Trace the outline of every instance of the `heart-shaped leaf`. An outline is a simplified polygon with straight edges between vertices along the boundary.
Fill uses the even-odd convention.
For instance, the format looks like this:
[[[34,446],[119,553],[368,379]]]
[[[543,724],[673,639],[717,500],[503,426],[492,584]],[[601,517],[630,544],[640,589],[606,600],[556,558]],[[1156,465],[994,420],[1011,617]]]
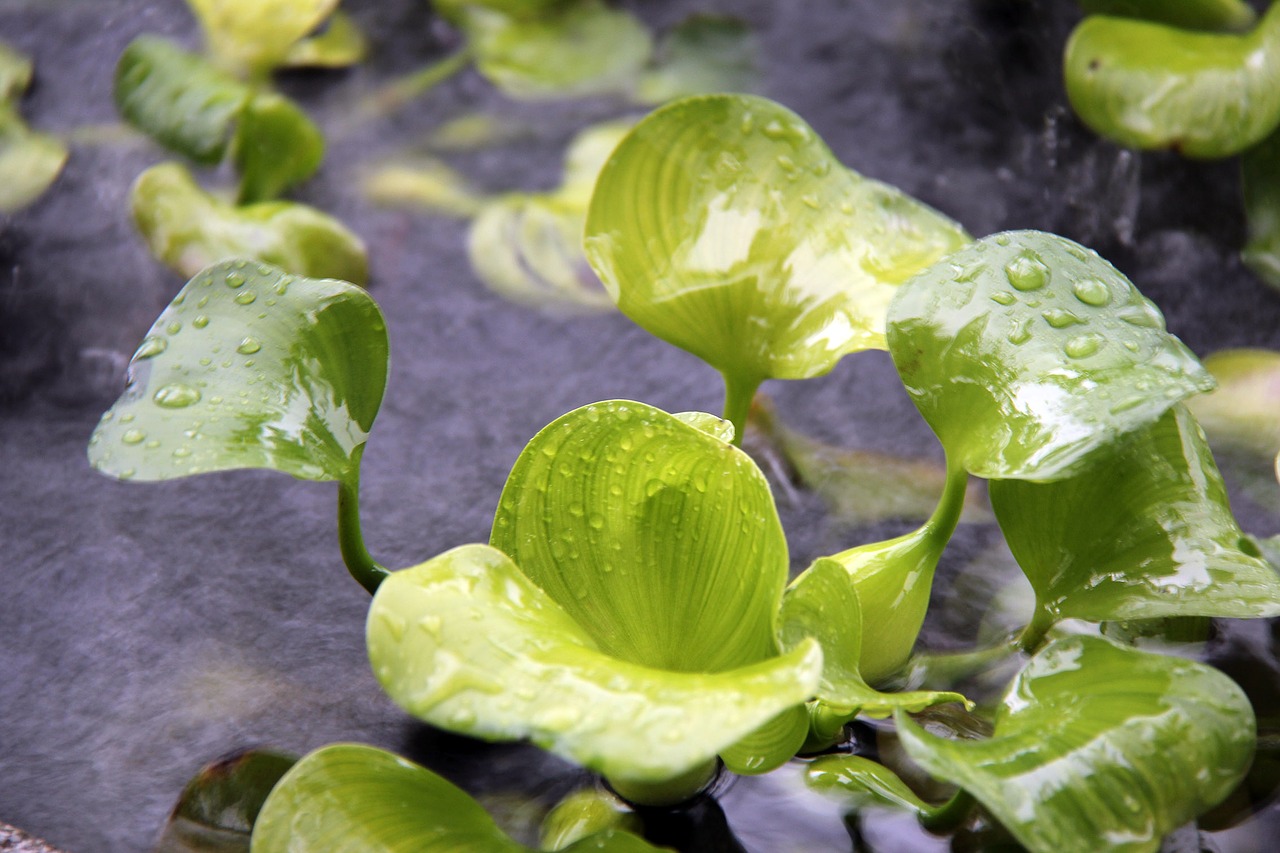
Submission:
[[[301,110],[287,99],[272,93],[259,93],[246,103],[238,118],[232,154],[233,160],[241,176],[238,203],[243,204],[274,199],[286,189],[310,177],[320,165],[324,155],[324,140],[319,130]]]
[[[296,43],[317,28],[337,7],[339,0],[186,0],[199,19],[211,52],[221,66],[236,74],[246,76],[261,76],[283,62]]]
[[[1069,478],[1052,482],[995,481],[990,484],[991,503],[1013,553],[1035,589],[1042,620],[1075,617],[1096,621],[1198,615],[1243,617],[1280,615],[1280,578],[1247,540],[1231,514],[1225,488],[1200,429],[1184,406],[1177,406],[1154,425],[1130,434],[1119,445],[1093,457],[1091,465]]]
[[[696,14],[684,20],[663,37],[656,50],[653,67],[646,71],[639,81],[636,97],[644,103],[657,104],[680,97],[721,92],[743,92],[752,90],[758,81],[758,71],[756,67],[757,40],[748,25],[736,18]]]
[[[670,799],[679,801],[706,783],[716,755],[813,693],[822,664],[817,644],[807,643],[789,653],[718,672],[701,666],[692,652],[679,671],[654,668],[612,655],[600,631],[581,623],[506,555],[488,546],[468,544],[419,566],[391,574],[380,586],[371,606],[367,630],[370,660],[381,685],[400,706],[433,725],[491,740],[527,739],[604,774],[624,794],[647,787],[674,786]],[[608,599],[570,595],[579,610],[606,611]],[[701,641],[696,624],[687,639],[694,648]]]
[[[655,111],[637,125],[602,170],[587,218],[586,255],[622,312],[648,331],[698,356],[724,373],[730,385],[753,386],[765,378],[805,378],[828,372],[844,354],[867,348],[884,348],[885,311],[898,283],[969,240],[959,225],[899,192],[844,168],[814,132],[794,113],[766,99],[742,95],[714,95],[680,100]]]
[[[355,475],[365,440],[380,405],[387,372],[388,347],[384,321],[376,304],[364,291],[343,281],[297,278],[277,269],[243,261],[228,261],[208,269],[189,281],[155,322],[130,363],[128,389],[101,420],[91,439],[88,456],[95,467],[113,477],[160,481],[202,472],[243,468],[271,468],[308,480],[344,480]]]
[[[185,168],[176,163],[162,163],[147,170],[135,181],[131,199],[135,221],[154,256],[183,275],[192,276],[205,267],[228,258],[246,257],[277,266],[297,275],[335,278],[363,285],[368,275],[364,242],[339,221],[311,207],[291,202],[264,202],[241,206],[231,205],[204,191]]]
[[[287,67],[324,68],[341,68],[357,64],[363,60],[368,50],[367,40],[351,17],[340,11],[336,11],[330,17],[324,30],[316,35],[299,40],[292,45],[280,64]]]
[[[1248,267],[1271,287],[1280,289],[1280,130],[1273,133],[1257,146],[1245,152],[1241,159],[1241,180],[1245,213],[1248,227],[1248,240],[1240,255]]]
[[[206,766],[186,786],[176,805],[154,850],[159,853],[232,853],[239,850],[248,851],[251,831],[264,803],[275,785],[297,761],[297,757],[267,750],[248,750],[226,757]]]
[[[902,713],[896,715],[901,741],[908,754],[931,774],[956,784],[974,796],[1026,847],[1037,853],[1094,853],[1102,846],[1117,853],[1156,851],[1163,835],[1221,801],[1243,778],[1255,750],[1254,711],[1240,688],[1221,672],[1194,662],[1119,647],[1101,638],[1074,637],[1054,642],[1034,657],[1009,689],[996,715],[994,735],[988,740],[947,740],[932,734]]]
[[[1136,18],[1159,22],[1184,29],[1216,31],[1220,30],[1237,31],[1248,29],[1256,20],[1256,14],[1245,0],[1080,0],[1079,5],[1085,13]]]
[[[329,853],[336,850],[382,851],[386,853],[454,853],[463,849],[491,853],[527,853],[530,849],[508,837],[476,801],[454,785],[429,770],[383,750],[355,744],[336,744],[319,749],[304,757],[276,786],[263,808],[253,831],[252,853]],[[658,849],[625,831],[613,829],[594,834],[563,849],[576,853],[607,851],[614,853],[655,853]]]
[[[538,4],[538,14],[524,17],[495,9],[494,4],[460,6],[457,21],[467,35],[478,71],[509,96],[524,99],[561,98],[629,91],[652,52],[652,41],[646,28],[630,13],[609,8],[600,0],[571,0],[555,4]]]
[[[402,205],[422,208],[433,214],[465,219],[470,219],[483,211],[486,201],[484,194],[473,186],[466,178],[439,159],[418,157],[410,161],[381,167],[367,177],[364,183],[364,192],[375,203],[387,205]]]
[[[201,164],[214,165],[223,159],[236,120],[251,96],[251,89],[233,77],[211,65],[201,57],[185,52],[166,40],[150,36],[141,36],[129,44],[121,56],[115,72],[114,98],[117,108],[124,119],[169,149],[182,154]]]
[[[1262,140],[1280,124],[1280,7],[1272,6],[1253,30],[1242,35],[1194,32],[1153,22],[1101,15],[1087,17],[1074,31],[1065,48],[1064,69],[1068,97],[1080,118],[1096,132],[1126,147],[1149,149],[1171,148],[1189,157],[1227,157],[1245,150]]]
[[[1166,332],[1162,315],[1121,273],[1092,251],[1057,235],[1023,230],[990,236],[925,271],[901,288],[889,311],[889,346],[901,378],[917,406],[951,456],[974,474],[989,479],[1049,479],[1066,476],[1084,464],[1085,456],[1124,433],[1153,422],[1177,401],[1213,387],[1213,379],[1181,341]]]

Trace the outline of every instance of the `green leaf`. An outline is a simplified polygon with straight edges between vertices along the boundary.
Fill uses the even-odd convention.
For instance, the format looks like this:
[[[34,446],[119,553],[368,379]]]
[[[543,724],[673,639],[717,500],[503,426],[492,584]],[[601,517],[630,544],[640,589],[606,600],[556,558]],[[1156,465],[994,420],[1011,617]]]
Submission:
[[[758,71],[756,67],[757,41],[749,26],[737,18],[700,14],[693,14],[664,36],[656,51],[654,64],[639,80],[637,97],[641,102],[655,104],[685,96],[720,92],[749,91],[758,83]]]
[[[127,390],[101,420],[90,441],[89,460],[101,472],[124,479],[164,480],[202,472],[246,468],[271,468],[307,480],[344,480],[353,474],[381,401],[386,378],[388,349],[385,325],[377,305],[363,290],[341,281],[306,279],[242,260],[221,263],[192,278],[158,318],[131,361]]]
[[[776,655],[774,624],[788,572],[787,546],[768,485],[754,462],[736,447],[656,408],[629,401],[608,401],[575,410],[542,430],[524,449],[511,472],[496,513],[491,540],[595,638],[603,652],[637,664],[687,672],[717,672]]]
[[[233,145],[232,157],[241,177],[238,203],[245,204],[274,199],[286,189],[310,177],[320,165],[324,155],[324,140],[319,130],[301,110],[289,100],[269,92],[255,94],[240,114]]]
[[[540,845],[543,850],[559,851],[578,841],[605,830],[620,829],[639,835],[643,828],[642,822],[634,811],[629,810],[619,798],[596,787],[579,789],[562,800],[546,815],[540,830]]]
[[[1197,615],[1243,617],[1280,615],[1280,578],[1248,542],[1231,514],[1225,489],[1202,432],[1184,406],[1177,406],[1153,426],[1131,433],[1122,443],[1094,457],[1091,465],[1069,478],[1053,482],[994,481],[990,485],[991,502],[1012,551],[1037,592],[1038,607],[1052,618],[1076,617],[1096,621]]]
[[[1240,256],[1256,275],[1273,288],[1280,289],[1280,130],[1273,133],[1255,147],[1245,151],[1241,159],[1241,180],[1248,238]]]
[[[368,50],[367,40],[351,17],[340,11],[336,11],[330,16],[327,27],[320,34],[299,40],[292,45],[280,64],[287,67],[330,68],[341,68],[357,64],[363,60]]]
[[[1238,154],[1262,140],[1280,124],[1280,7],[1272,6],[1254,29],[1242,35],[1193,32],[1147,21],[1105,16],[1088,16],[1074,31],[1065,48],[1064,71],[1068,98],[1080,118],[1094,131],[1122,145],[1142,149],[1172,149],[1188,157],[1217,158]]]
[[[29,87],[33,74],[33,65],[30,59],[3,42],[0,42],[0,101],[17,101]]]
[[[368,277],[364,242],[339,221],[313,208],[292,202],[264,202],[241,206],[231,205],[202,190],[185,168],[175,163],[162,163],[147,170],[135,181],[131,198],[134,220],[154,256],[181,274],[191,276],[208,265],[233,257],[247,257],[284,268],[290,272],[311,277],[333,277],[363,285]]]
[[[1190,399],[1187,404],[1208,435],[1212,444],[1242,450],[1269,458],[1280,452],[1280,356],[1280,352],[1258,349],[1232,349],[1214,353],[1203,362],[1218,383],[1217,389],[1209,394]]]
[[[261,76],[284,62],[296,43],[317,28],[337,7],[339,0],[186,0],[199,20],[211,53],[222,67],[239,76]]]
[[[1125,433],[1153,422],[1177,401],[1213,387],[1213,379],[1178,338],[1166,333],[1163,316],[1122,274],[1095,253],[1057,235],[1022,230],[987,237],[917,276],[900,290],[889,311],[889,348],[908,392],[949,453],[973,474],[990,479],[1050,479],[1066,476],[1083,466],[1088,454]]]
[[[856,755],[831,755],[820,757],[806,767],[805,780],[809,788],[847,801],[856,808],[872,804],[887,804],[922,814],[928,813],[932,808],[924,802],[890,769],[872,760]]]
[[[167,823],[154,853],[249,853],[250,834],[263,805],[274,786],[297,761],[297,757],[268,750],[246,750],[205,766],[186,786]]]
[[[1255,716],[1242,690],[1222,673],[1198,663],[1121,648],[1099,638],[1075,637],[1055,642],[1033,658],[1008,691],[996,716],[994,736],[987,740],[946,740],[932,734],[900,713],[896,716],[901,741],[908,754],[932,775],[956,783],[975,797],[1032,853],[1095,853],[1101,845],[1116,853],[1158,850],[1162,836],[1222,800],[1242,779],[1254,754]]]
[[[475,800],[445,779],[420,766],[383,750],[355,744],[338,744],[321,748],[304,757],[281,781],[267,801],[254,828],[252,853],[329,853],[336,850],[381,851],[385,853],[454,853],[465,849],[490,853],[523,853],[530,849],[509,838]],[[621,830],[606,830],[563,849],[570,851],[612,851],[616,853],[651,853],[658,849]]]
[[[114,98],[117,108],[124,119],[169,149],[182,154],[201,164],[214,165],[223,159],[236,120],[251,96],[251,90],[241,82],[214,67],[201,57],[185,52],[166,40],[150,36],[141,36],[129,44],[121,56],[115,72]]]
[[[522,99],[568,98],[629,91],[652,52],[651,38],[643,25],[630,13],[609,8],[600,0],[573,0],[551,6],[540,3],[538,15],[521,18],[492,7],[507,4],[461,5],[457,22],[467,35],[478,71],[509,96]]]
[[[45,192],[61,172],[69,153],[67,147],[55,137],[34,131],[28,127],[11,104],[0,102],[0,214],[12,213],[29,205]]]
[[[740,384],[756,383],[765,378],[806,378],[827,372],[847,352],[884,347],[884,312],[899,282],[968,241],[957,224],[897,191],[846,170],[802,119],[774,102],[746,95],[714,95],[681,100],[654,111],[621,143],[601,173],[587,218],[586,255],[622,312],[655,335],[697,355]]]
[[[695,778],[673,798],[679,801],[704,785],[716,755],[790,707],[804,703],[816,685],[822,657],[814,643],[734,669],[675,671],[653,668],[609,653],[609,638],[574,620],[573,614],[503,553],[485,545],[468,545],[449,551],[420,566],[394,573],[380,585],[371,607],[367,629],[368,652],[376,675],[390,696],[409,712],[436,726],[490,740],[529,739],[540,746],[604,774],[620,789],[667,783],[687,773]],[[608,599],[572,597],[579,607],[608,608]],[[696,623],[687,639],[694,648],[701,641]],[[693,654],[684,663],[698,664]]]
[[[1248,29],[1256,20],[1257,16],[1253,9],[1243,0],[1080,0],[1080,6],[1085,13],[1136,18],[1165,23],[1171,26],[1192,30],[1219,30],[1236,31]]]

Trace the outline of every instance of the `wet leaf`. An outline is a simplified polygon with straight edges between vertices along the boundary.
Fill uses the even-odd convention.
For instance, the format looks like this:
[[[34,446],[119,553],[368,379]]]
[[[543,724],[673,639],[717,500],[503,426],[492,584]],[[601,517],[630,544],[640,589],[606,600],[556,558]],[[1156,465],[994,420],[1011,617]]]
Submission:
[[[1230,512],[1225,488],[1201,431],[1184,406],[1177,406],[1153,425],[1133,433],[1116,446],[1093,457],[1091,465],[1069,478],[1053,482],[993,481],[990,486],[991,503],[1012,551],[1037,592],[1038,607],[1054,618],[1075,617],[1096,621],[1198,615],[1244,617],[1280,615],[1280,578],[1248,542]]]
[[[233,161],[241,176],[238,204],[245,204],[274,199],[285,190],[311,176],[319,166],[324,156],[324,140],[319,130],[303,112],[289,100],[265,91],[254,96],[240,113],[232,150]]]
[[[189,281],[155,323],[130,362],[129,387],[98,424],[89,447],[89,461],[103,473],[123,479],[164,480],[203,472],[244,468],[270,468],[307,480],[342,480],[352,475],[380,404],[386,376],[388,352],[385,326],[378,307],[363,290],[345,282],[294,277],[277,269],[243,261],[229,261],[210,268]]]
[[[1086,464],[1088,454],[1155,420],[1179,400],[1213,387],[1213,379],[1179,339],[1166,332],[1162,314],[1122,274],[1095,253],[1056,235],[1024,230],[991,236],[931,267],[902,288],[889,310],[889,344],[897,369],[912,398],[949,453],[975,475],[990,479],[1049,479],[1067,476]]]
[[[650,332],[700,357],[724,373],[731,384],[748,385],[769,377],[802,378],[824,374],[847,352],[884,347],[884,312],[899,282],[968,241],[957,224],[897,191],[847,170],[799,117],[774,102],[746,95],[714,95],[681,100],[654,111],[621,143],[602,172],[589,211],[586,230],[586,255],[622,312]]]
[[[121,56],[116,68],[114,94],[116,106],[123,118],[167,148],[184,155],[201,164],[214,165],[223,160],[236,120],[251,96],[251,89],[236,79],[214,67],[201,57],[184,51],[164,39],[142,35],[129,44]]]
[[[1273,288],[1280,289],[1280,131],[1274,132],[1257,146],[1245,152],[1241,159],[1241,179],[1248,238],[1241,255],[1246,264],[1256,275]]]
[[[221,66],[238,75],[261,76],[283,63],[296,43],[317,28],[337,7],[339,0],[186,0],[199,19],[211,53]]]
[[[637,91],[638,101],[655,104],[685,96],[723,92],[743,92],[752,90],[758,83],[758,71],[756,67],[757,39],[747,24],[737,18],[699,14],[695,14],[684,20],[663,37],[656,50],[653,66],[641,76]]]
[[[837,796],[855,808],[873,804],[887,804],[921,814],[929,812],[931,807],[920,799],[892,770],[872,760],[856,755],[830,755],[818,758],[807,766],[805,776],[806,783],[811,789],[827,794]]]
[[[1280,7],[1272,6],[1253,30],[1241,35],[1195,32],[1146,21],[1108,16],[1088,16],[1074,31],[1065,48],[1064,69],[1068,98],[1080,118],[1094,131],[1128,148],[1171,149],[1190,157],[1213,158],[1232,156],[1258,143],[1280,124]]]
[[[1246,451],[1269,459],[1280,452],[1280,352],[1258,349],[1234,349],[1216,352],[1203,362],[1218,383],[1217,389],[1211,393],[1190,399],[1187,404],[1208,435],[1212,444]]]
[[[578,621],[502,552],[484,545],[469,545],[449,551],[420,566],[394,573],[381,584],[370,610],[367,639],[372,666],[387,693],[407,711],[436,726],[490,740],[529,739],[540,746],[606,775],[619,789],[664,783],[687,774],[696,778],[677,800],[694,792],[708,778],[715,756],[784,710],[803,703],[815,687],[822,657],[812,642],[788,654],[712,671],[691,655],[679,671],[657,668],[609,652],[616,639]],[[580,606],[607,608],[607,599],[570,597]]]
[[[546,816],[540,830],[540,845],[543,850],[560,851],[573,843],[603,830],[620,829],[639,835],[644,828],[637,814],[627,808],[621,800],[613,795],[597,788],[585,788],[574,792],[559,802]]]
[[[457,21],[468,37],[478,71],[510,97],[525,99],[564,98],[629,91],[653,49],[647,29],[629,12],[612,9],[599,0],[571,0],[554,4],[536,4],[538,14],[523,17],[493,8],[501,4],[465,4],[460,7]]]
[[[961,786],[987,808],[1024,845],[1036,853],[1095,853],[1100,844],[1117,853],[1158,850],[1162,836],[1222,800],[1242,780],[1254,753],[1255,727],[1253,711],[1240,688],[1222,673],[1198,663],[1122,648],[1100,638],[1074,637],[1055,642],[1033,658],[1008,691],[996,716],[994,736],[986,740],[947,740],[932,734],[901,713],[896,716],[901,741],[908,754],[933,775]]]
[[[268,750],[249,750],[234,754],[204,767],[187,785],[177,802],[154,853],[249,853],[250,833],[263,805],[274,786],[297,761],[298,757]]]
[[[340,68],[357,64],[363,60],[368,50],[367,40],[352,19],[340,10],[330,16],[327,27],[320,33],[297,41],[292,45],[280,64],[289,67],[307,67]]]
[[[223,201],[201,189],[187,170],[175,163],[164,163],[148,169],[135,181],[131,199],[135,222],[154,256],[183,275],[190,276],[209,265],[231,257],[247,257],[284,268],[291,273],[313,277],[333,277],[363,285],[368,276],[364,242],[337,220],[313,208],[297,203],[278,201],[236,206]]]
[[[329,853],[336,850],[377,850],[386,853],[454,853],[465,849],[493,853],[524,853],[531,850],[508,837],[473,798],[435,773],[388,752],[372,747],[339,743],[316,750],[302,759],[281,781],[265,804],[253,834],[252,853]],[[614,851],[618,853],[650,853],[659,849],[622,830],[605,830],[567,847],[565,851]]]
[[[1248,29],[1256,20],[1256,12],[1243,0],[1080,0],[1080,6],[1085,13],[1136,18],[1159,22],[1189,30],[1219,30],[1236,31]]]

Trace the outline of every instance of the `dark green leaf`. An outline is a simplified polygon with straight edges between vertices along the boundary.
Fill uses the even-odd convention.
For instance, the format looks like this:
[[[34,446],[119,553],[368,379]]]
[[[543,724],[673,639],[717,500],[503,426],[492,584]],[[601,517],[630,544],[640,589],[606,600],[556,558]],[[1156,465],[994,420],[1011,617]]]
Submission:
[[[274,199],[286,189],[310,177],[320,165],[324,155],[324,140],[319,130],[301,110],[288,100],[272,93],[262,92],[250,99],[240,114],[233,144],[232,157],[241,177],[238,203],[245,204]]]
[[[154,853],[249,853],[250,834],[262,807],[273,787],[296,762],[298,757],[267,750],[249,750],[232,755],[206,766],[187,785],[173,811]]]
[[[244,468],[271,468],[308,480],[342,480],[353,474],[379,406],[386,378],[388,351],[385,326],[378,307],[364,291],[343,281],[296,278],[273,268],[243,261],[229,261],[210,268],[192,279],[157,320],[130,363],[129,388],[101,420],[90,442],[89,459],[102,472],[124,479],[161,480],[210,471]]]
[[[1254,753],[1255,725],[1252,708],[1240,688],[1220,672],[1198,663],[1118,647],[1100,638],[1074,637],[1055,642],[1034,657],[1009,689],[996,716],[994,736],[986,740],[945,740],[898,713],[899,737],[908,754],[933,775],[959,785],[984,805],[1020,842],[1035,853],[1093,853],[1104,848],[1115,853],[1156,851],[1163,835],[1221,801],[1243,778]]]
[[[1185,346],[1166,331],[1162,314],[1121,273],[1092,251],[1057,235],[1026,231],[993,235],[937,264],[902,287],[889,310],[889,348],[908,392],[951,456],[972,473],[985,478],[1050,479],[1070,475],[1093,450],[1159,418],[1173,403],[1214,386],[1213,379]]]
[[[810,763],[806,770],[806,784],[814,790],[838,796],[856,808],[872,804],[888,804],[921,814],[926,813],[931,809],[890,769],[872,760],[855,755],[831,755],[821,757]]]

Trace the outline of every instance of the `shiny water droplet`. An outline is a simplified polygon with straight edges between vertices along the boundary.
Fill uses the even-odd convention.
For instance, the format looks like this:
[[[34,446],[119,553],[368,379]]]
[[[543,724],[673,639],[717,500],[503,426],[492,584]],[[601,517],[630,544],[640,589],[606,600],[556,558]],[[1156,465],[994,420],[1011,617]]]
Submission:
[[[259,341],[252,337],[245,337],[237,347],[237,352],[243,355],[251,355],[261,350],[261,345]]]
[[[137,445],[146,439],[146,433],[138,429],[129,429],[122,434],[121,439],[123,443],[130,445]]]
[[[1064,349],[1067,356],[1074,359],[1085,358],[1097,352],[1101,345],[1103,340],[1102,336],[1094,333],[1076,336],[1067,342]]]
[[[196,388],[180,383],[173,383],[164,386],[157,390],[153,397],[156,404],[166,408],[184,408],[192,405],[200,400],[201,394]]]
[[[1086,322],[1077,315],[1069,311],[1061,309],[1051,309],[1043,312],[1042,317],[1050,326],[1056,329],[1060,329],[1067,328],[1074,325],[1080,325]]]
[[[228,287],[235,289],[242,287],[246,281],[245,276],[237,272],[228,272],[225,278],[225,282]]]
[[[819,210],[821,206],[818,200],[814,195],[806,194],[801,197],[801,202],[811,209],[815,210]]]
[[[153,439],[148,441],[143,445],[144,449],[154,450],[160,447],[161,443],[159,440]]]
[[[654,478],[656,479],[651,479],[646,483],[645,490],[646,496],[652,497],[659,493],[663,489],[665,484],[661,480]]]
[[[602,530],[605,525],[605,520],[602,514],[592,514],[589,519],[588,522],[591,527],[596,530]]]
[[[1107,305],[1111,299],[1110,289],[1105,282],[1097,279],[1083,279],[1073,284],[1073,293],[1080,302],[1093,307],[1101,307]]]
[[[193,321],[192,325],[198,329],[205,329],[209,324],[209,318],[205,315],[198,315]]]
[[[785,155],[778,155],[776,159],[777,162],[780,167],[789,172],[793,172],[797,171],[798,167],[793,159],[784,154]]]
[[[1119,311],[1118,315],[1123,322],[1135,327],[1141,328],[1164,329],[1164,321],[1159,309],[1143,298],[1138,304],[1127,306]]]
[[[744,135],[750,135],[754,130],[754,118],[749,112],[742,117],[739,128],[741,133]]]
[[[168,345],[166,339],[154,336],[147,336],[143,341],[135,353],[134,358],[139,360],[152,358],[162,353],[166,350]]]
[[[1005,273],[1010,284],[1019,291],[1027,292],[1041,289],[1048,283],[1050,275],[1049,267],[1033,252],[1026,250],[1005,265]]]
[[[1010,237],[1006,234],[1000,234],[995,238],[995,242],[1000,246],[1004,247],[1010,245]]]
[[[236,296],[234,301],[241,305],[247,305],[253,303],[257,297],[255,292],[250,290],[243,291]]]
[[[192,453],[191,448],[183,446],[185,447],[180,447],[174,450],[172,456],[178,459],[188,458]]]
[[[1029,318],[1013,324],[1007,336],[1008,341],[1012,344],[1017,345],[1022,345],[1029,341],[1032,337],[1031,322]]]
[[[182,323],[178,321],[173,321],[166,326],[166,331],[171,335],[176,335],[182,330]]]
[[[990,296],[991,300],[1001,305],[1008,306],[1013,304],[1017,301],[1015,296],[1011,293],[1007,291],[997,291]]]

